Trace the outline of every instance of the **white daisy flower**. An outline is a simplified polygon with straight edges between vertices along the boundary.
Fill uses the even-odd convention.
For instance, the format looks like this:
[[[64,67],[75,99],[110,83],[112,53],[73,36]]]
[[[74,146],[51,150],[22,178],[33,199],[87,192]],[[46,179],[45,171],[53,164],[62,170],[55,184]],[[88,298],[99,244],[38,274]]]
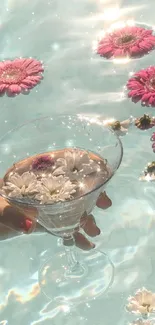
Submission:
[[[35,199],[39,200],[42,204],[58,202],[59,201],[64,201],[68,199],[71,199],[73,194],[76,192],[76,185],[70,182],[69,178],[68,178],[61,175],[57,177],[53,176],[51,176],[47,178],[42,178],[37,187],[37,194],[35,197]]]
[[[37,192],[37,189],[36,189],[38,182],[36,177],[35,174],[34,174],[30,172],[25,172],[21,175],[20,175],[16,173],[10,173],[10,174],[7,181],[3,187],[2,188],[2,193],[4,193],[10,197],[16,197],[20,198],[26,196],[31,196]]]
[[[135,295],[128,298],[128,304],[126,307],[128,311],[136,314],[140,314],[144,316],[146,316],[150,313],[153,313],[155,310],[155,293],[153,293],[144,288],[140,289],[135,293]]]
[[[121,122],[114,119],[109,119],[108,121],[108,119],[103,121],[103,125],[111,127],[119,137],[120,136],[126,135],[126,134],[128,131],[129,127],[132,123],[131,119],[125,120]]]
[[[155,161],[148,163],[144,170],[142,175],[139,178],[139,180],[144,181],[150,182],[151,181],[155,181]]]
[[[65,175],[69,177],[72,180],[79,178],[81,178],[92,173],[96,172],[99,167],[98,163],[92,160],[89,156],[87,152],[83,152],[77,149],[72,151],[71,150],[65,151],[64,156],[64,158],[61,158],[57,159],[56,165],[57,167],[53,173],[53,175]]]

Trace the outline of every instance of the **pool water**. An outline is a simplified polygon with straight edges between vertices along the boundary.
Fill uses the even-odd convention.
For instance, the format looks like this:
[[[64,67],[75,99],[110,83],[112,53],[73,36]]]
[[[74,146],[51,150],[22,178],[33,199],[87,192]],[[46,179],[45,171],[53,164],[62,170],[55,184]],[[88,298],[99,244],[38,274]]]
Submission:
[[[139,117],[145,113],[154,115],[154,109],[142,107],[140,103],[134,104],[124,96],[124,87],[131,74],[154,63],[154,51],[140,59],[132,60],[126,64],[122,62],[118,64],[103,59],[93,53],[92,46],[99,32],[120,21],[132,20],[145,27],[153,27],[155,6],[154,1],[137,1],[79,0],[64,1],[60,0],[5,0],[0,2],[0,43],[1,47],[0,60],[18,57],[33,57],[44,62],[45,69],[43,81],[27,95],[20,95],[14,98],[5,96],[1,97],[0,136],[26,121],[48,115],[66,113],[100,114],[107,118],[115,118],[122,121],[132,116]],[[154,275],[155,265],[155,202],[154,198],[155,192],[154,183],[140,182],[139,177],[147,163],[154,160],[150,139],[152,133],[151,129],[144,132],[131,125],[127,135],[121,138],[124,148],[124,156],[120,169],[108,185],[106,190],[113,203],[112,207],[105,211],[95,209],[95,215],[98,226],[102,229],[102,234],[94,240],[98,248],[108,254],[115,267],[114,281],[106,294],[94,300],[76,305],[59,304],[58,301],[50,302],[40,292],[38,284],[38,269],[50,253],[57,251],[58,246],[55,238],[45,233],[19,236],[12,238],[1,238],[0,247],[0,324],[5,325],[72,325],[84,324],[95,325],[127,324],[134,319],[125,309],[127,297],[143,286],[150,290],[155,291]]]

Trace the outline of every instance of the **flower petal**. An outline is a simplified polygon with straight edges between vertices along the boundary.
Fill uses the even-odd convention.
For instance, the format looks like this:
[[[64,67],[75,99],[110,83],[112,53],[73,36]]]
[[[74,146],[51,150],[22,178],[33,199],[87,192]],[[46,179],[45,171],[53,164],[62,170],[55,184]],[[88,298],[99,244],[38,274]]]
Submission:
[[[19,85],[13,84],[8,87],[8,91],[13,94],[19,94],[21,91],[21,87]]]
[[[31,80],[32,79],[28,77],[26,78],[22,81],[23,86],[24,85],[26,85],[26,88],[30,88],[30,89],[34,87],[37,83],[35,81]]]
[[[4,93],[8,87],[6,84],[1,84],[0,87],[0,94]]]

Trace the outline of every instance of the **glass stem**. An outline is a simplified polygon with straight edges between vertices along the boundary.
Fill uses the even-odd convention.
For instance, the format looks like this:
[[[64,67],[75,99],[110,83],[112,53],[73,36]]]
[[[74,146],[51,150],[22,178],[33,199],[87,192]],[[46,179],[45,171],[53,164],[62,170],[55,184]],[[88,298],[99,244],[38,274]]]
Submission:
[[[66,245],[64,245],[65,249],[66,256],[67,260],[67,266],[66,271],[65,273],[66,277],[80,277],[84,275],[86,271],[86,270],[85,266],[81,263],[79,262],[78,257],[77,249],[75,245],[75,242],[74,237],[70,237],[72,236],[65,238]],[[67,243],[68,240],[68,245]]]

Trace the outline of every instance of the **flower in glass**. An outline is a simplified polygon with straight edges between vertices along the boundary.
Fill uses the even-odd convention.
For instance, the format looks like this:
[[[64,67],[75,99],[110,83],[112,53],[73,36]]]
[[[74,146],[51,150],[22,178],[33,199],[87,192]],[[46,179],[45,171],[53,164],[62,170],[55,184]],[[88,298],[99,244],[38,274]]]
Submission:
[[[151,128],[155,126],[155,118],[153,117],[148,116],[150,115],[144,114],[142,117],[138,118],[135,119],[135,126],[140,129],[143,130],[145,130]]]
[[[3,192],[10,197],[23,198],[21,197],[29,196],[33,196],[36,192],[37,194],[37,187],[38,183],[35,174],[34,174],[30,172],[25,172],[21,175],[20,175],[16,173],[10,173],[6,182],[2,188],[2,192]]]
[[[141,70],[133,75],[132,78],[130,78],[127,84],[127,87],[129,91],[128,96],[128,97],[132,99],[132,101],[136,103],[139,101],[141,101],[142,105],[145,106],[150,106],[155,107],[155,66],[150,66],[149,68]]]
[[[16,95],[22,92],[27,91],[33,88],[34,87],[41,81],[42,77],[41,73],[44,71],[43,67],[40,61],[36,60],[37,59],[25,58],[20,58],[12,61],[8,60],[6,61],[0,62],[0,94],[4,94],[6,91],[8,95]]]
[[[87,152],[84,153],[79,150],[75,150],[71,151],[72,150],[67,150],[64,154],[64,158],[58,158],[56,164],[57,168],[55,170],[53,174],[56,175],[66,175],[71,179],[75,179],[83,177],[97,171],[97,168],[99,168],[98,164],[89,158],[89,156]]]
[[[62,201],[64,201],[68,199],[72,199],[72,195],[76,193],[76,185],[72,183],[69,179],[70,178],[65,177],[62,175],[56,177],[51,174],[48,178],[42,178],[37,187],[37,194],[35,197],[35,199],[39,200],[42,204],[51,203]]]
[[[42,171],[47,169],[53,166],[54,166],[54,160],[51,156],[50,158],[50,155],[44,155],[40,156],[34,159],[32,163],[32,170],[37,171]]]
[[[106,34],[99,42],[97,48],[97,54],[104,57],[108,59],[113,58],[132,57],[130,58],[140,57],[146,54],[153,49],[154,49],[155,45],[155,37],[152,30],[149,30],[141,27],[131,26],[125,26],[125,27],[117,29],[111,32]]]
[[[148,290],[144,288],[142,288],[137,291],[134,296],[130,296],[128,299],[128,304],[126,307],[128,311],[136,314],[140,314],[144,316],[154,312],[155,310],[155,294]]]

